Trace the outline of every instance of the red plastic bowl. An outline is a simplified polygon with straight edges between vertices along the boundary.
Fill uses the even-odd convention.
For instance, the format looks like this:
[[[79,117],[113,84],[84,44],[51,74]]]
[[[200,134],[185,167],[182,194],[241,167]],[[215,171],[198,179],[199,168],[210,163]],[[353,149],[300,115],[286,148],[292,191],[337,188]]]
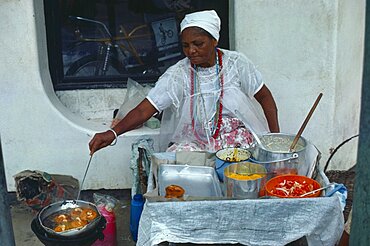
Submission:
[[[281,175],[273,178],[267,181],[265,185],[265,191],[267,196],[270,196],[282,198],[300,198],[319,197],[321,193],[321,190],[311,194],[301,197],[299,196],[307,192],[321,188],[321,186],[316,180],[309,178],[305,176],[295,175]]]

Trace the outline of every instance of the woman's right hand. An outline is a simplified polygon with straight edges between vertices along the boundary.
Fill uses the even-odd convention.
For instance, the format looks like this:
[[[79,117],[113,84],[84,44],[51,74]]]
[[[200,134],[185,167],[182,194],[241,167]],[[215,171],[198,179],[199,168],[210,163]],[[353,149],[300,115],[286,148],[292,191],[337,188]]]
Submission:
[[[109,130],[108,131],[95,134],[94,136],[89,143],[90,155],[94,154],[98,150],[110,145],[115,139],[115,136],[113,132]]]
[[[89,144],[90,154],[91,155],[100,149],[110,145],[114,140],[115,145],[115,134],[112,132],[115,131],[117,135],[122,134],[128,131],[135,129],[149,119],[153,114],[157,112],[156,108],[150,103],[148,99],[144,99],[141,103],[132,110],[121,120],[115,125],[114,129],[106,130],[108,131],[95,134]]]

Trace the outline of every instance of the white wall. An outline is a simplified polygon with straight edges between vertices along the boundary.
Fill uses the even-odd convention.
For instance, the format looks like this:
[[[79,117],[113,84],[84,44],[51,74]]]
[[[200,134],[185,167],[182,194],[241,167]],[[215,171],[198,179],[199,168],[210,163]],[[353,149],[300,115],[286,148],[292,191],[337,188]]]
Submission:
[[[89,156],[88,143],[94,133],[109,128],[106,125],[92,121],[88,121],[77,114],[74,114],[62,104],[54,93],[48,71],[45,30],[42,1],[20,0],[22,1],[0,1],[0,15],[3,19],[0,23],[0,31],[2,29],[0,57],[2,57],[0,69],[1,81],[0,113],[1,117],[0,126],[0,131],[6,171],[8,188],[11,191],[15,189],[13,175],[26,169],[46,171],[52,173],[71,175],[81,180],[83,176]],[[145,129],[137,130],[120,137],[117,146],[107,148],[98,152],[94,156],[83,188],[99,188],[115,189],[131,187],[131,172],[129,166],[131,151],[131,143],[144,134],[158,135],[158,131]],[[84,99],[89,100],[88,95]]]
[[[282,131],[295,134],[320,91],[324,96],[303,135],[315,144],[323,154],[323,164],[332,148],[358,131],[363,46],[364,14],[365,1],[303,0],[235,0],[235,27],[235,48],[250,57],[260,69],[267,83],[277,100]],[[1,64],[0,69],[0,116],[0,131],[7,178],[8,190],[15,190],[13,175],[25,169],[40,170],[51,173],[68,174],[81,179],[89,157],[87,144],[94,132],[107,129],[107,125],[86,120],[79,114],[62,104],[54,92],[48,71],[47,62],[45,27],[41,0],[0,1],[1,30],[0,47]],[[158,132],[143,128],[122,136],[116,146],[99,151],[94,157],[84,188],[131,188],[131,175],[129,164],[131,143],[143,134],[157,136]],[[351,154],[339,152],[345,162],[336,163],[336,168],[348,168],[354,163],[356,150],[352,150]],[[89,91],[81,95],[82,100],[90,100]],[[117,105],[120,100],[116,98],[113,105]],[[76,110],[82,110],[81,104]]]
[[[338,27],[336,51],[335,97],[334,102],[332,132],[332,142],[339,143],[352,136],[359,133],[359,125],[361,94],[361,86],[363,67],[364,37],[365,1],[338,1]],[[352,166],[356,161],[358,138],[347,143],[337,152],[338,156],[331,161],[330,167],[334,169],[341,169]]]
[[[114,110],[119,108],[123,102],[125,98],[127,89],[123,88],[116,88],[114,89],[108,88],[106,89],[82,90],[78,90],[56,91],[56,94],[61,103],[70,111],[74,114],[78,115],[85,119],[94,121],[103,122],[108,125],[110,125],[113,117]]]
[[[365,9],[365,1],[335,0],[250,0],[246,1],[236,0],[234,8],[235,16],[235,49],[245,53],[258,67],[277,101],[282,132],[296,134],[317,97],[321,91],[323,96],[304,132],[303,136],[315,144],[322,153],[321,165],[324,166],[332,150],[343,141],[359,132],[359,118],[361,95],[363,48]],[[357,145],[357,138],[347,144],[335,154],[329,164],[329,169],[347,169],[356,163]]]

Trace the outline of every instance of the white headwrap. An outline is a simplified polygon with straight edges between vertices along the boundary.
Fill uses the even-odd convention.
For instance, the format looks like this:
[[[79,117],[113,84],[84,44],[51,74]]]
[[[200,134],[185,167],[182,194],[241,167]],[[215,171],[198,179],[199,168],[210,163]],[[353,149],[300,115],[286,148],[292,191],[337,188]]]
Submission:
[[[220,19],[217,14],[214,10],[207,10],[205,11],[201,11],[192,13],[185,16],[180,25],[181,33],[185,28],[190,27],[199,27],[205,30],[209,33],[218,41],[219,39],[219,34],[221,26],[221,22]]]

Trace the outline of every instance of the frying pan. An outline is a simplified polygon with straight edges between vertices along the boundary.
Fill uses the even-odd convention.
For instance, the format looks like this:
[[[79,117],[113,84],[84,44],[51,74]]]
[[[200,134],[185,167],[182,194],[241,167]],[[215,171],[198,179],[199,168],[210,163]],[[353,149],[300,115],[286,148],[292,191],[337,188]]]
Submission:
[[[102,216],[97,208],[95,204],[86,201],[80,200],[64,200],[66,201],[61,201],[53,203],[45,207],[37,214],[37,218],[41,227],[50,235],[57,237],[72,237],[84,234],[89,232],[95,229],[98,225],[100,221]],[[46,224],[49,224],[47,220],[51,219],[51,215],[55,214],[56,215],[66,213],[71,209],[78,207],[84,209],[88,208],[94,210],[97,214],[96,218],[95,218],[86,225],[85,226],[60,232],[56,232],[53,228],[50,227]]]

